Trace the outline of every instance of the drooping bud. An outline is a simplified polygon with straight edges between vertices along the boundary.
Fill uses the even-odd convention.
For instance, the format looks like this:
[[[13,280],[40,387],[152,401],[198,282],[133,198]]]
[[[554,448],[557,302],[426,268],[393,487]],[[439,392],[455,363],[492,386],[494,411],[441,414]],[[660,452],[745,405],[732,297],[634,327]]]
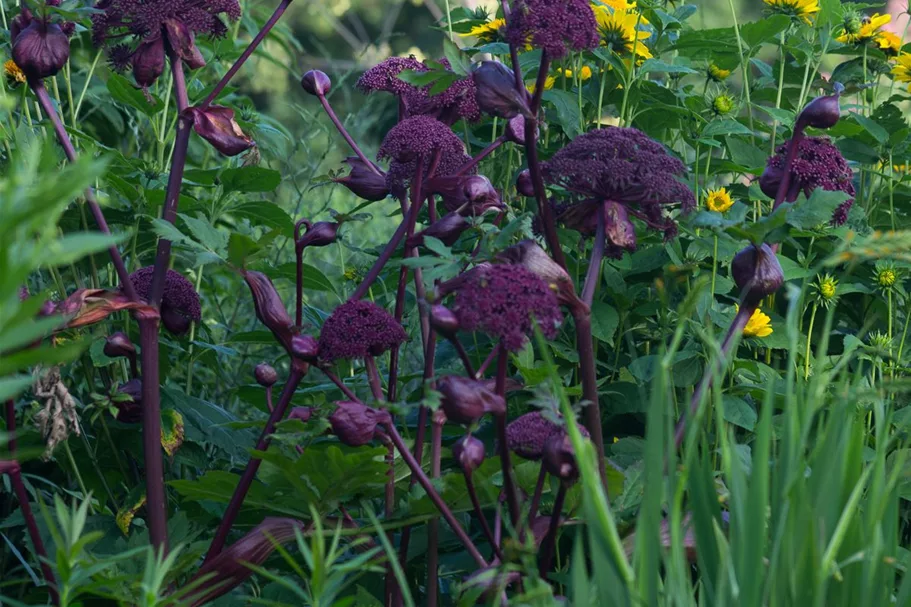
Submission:
[[[388,412],[372,408],[357,402],[349,401],[337,402],[337,408],[329,418],[332,433],[336,435],[343,444],[352,447],[357,447],[365,445],[372,441],[377,434],[378,426],[388,421]]]
[[[272,366],[264,362],[257,365],[254,370],[254,376],[258,384],[267,388],[272,386],[278,381],[278,375],[276,370]]]
[[[293,407],[288,415],[288,419],[293,419],[298,420],[305,423],[312,417],[312,409],[309,407],[302,406],[298,407]]]
[[[628,211],[626,206],[612,201],[605,201],[603,204],[603,209],[605,225],[605,237],[609,243],[620,249],[632,252],[636,251],[637,240],[635,228],[629,217]]]
[[[527,239],[507,248],[498,255],[498,259],[508,263],[522,266],[544,280],[556,293],[560,303],[572,309],[580,309],[586,305],[578,298],[572,279],[566,271],[550,257],[544,249],[533,240]]]
[[[319,70],[310,70],[304,74],[301,80],[301,87],[308,93],[315,96],[325,96],[331,90],[331,81],[327,74]]]
[[[542,463],[547,472],[564,482],[571,483],[577,480],[579,473],[574,450],[569,436],[564,431],[553,435],[545,442]]]
[[[767,165],[759,179],[759,185],[762,192],[768,197],[773,199],[776,197],[779,186],[784,175],[782,169],[769,165]]]
[[[60,25],[40,19],[34,19],[13,37],[12,56],[16,64],[25,74],[28,78],[38,80],[56,75],[66,63],[69,57],[70,49],[69,40]]]
[[[450,212],[457,212],[466,216],[478,216],[490,209],[502,210],[504,206],[497,191],[488,178],[480,175],[451,175],[432,177],[425,185],[428,193],[441,195],[445,208]]]
[[[327,246],[336,242],[339,223],[322,221],[311,224],[308,220],[300,220],[295,228],[295,244],[298,251],[302,250],[307,247],[320,247]],[[298,233],[301,225],[306,228],[303,234]]]
[[[135,378],[121,385],[117,389],[118,393],[113,400],[113,405],[117,408],[118,412],[115,419],[120,422],[125,423],[137,423],[141,421],[142,413],[142,383],[141,379]]]
[[[152,40],[141,43],[132,56],[133,75],[136,82],[141,88],[147,88],[153,85],[163,72],[165,67],[165,51],[163,38],[159,36]]]
[[[476,423],[483,415],[490,413],[497,416],[506,414],[506,404],[504,398],[489,389],[483,382],[466,377],[456,376],[444,376],[437,381],[437,389],[442,395],[441,406],[448,419],[453,422],[468,425]]]
[[[163,306],[160,311],[161,321],[167,330],[173,334],[178,336],[185,335],[189,330],[192,323],[192,319],[180,313],[180,311],[168,306]]]
[[[375,171],[368,166],[357,155],[345,159],[351,170],[347,176],[340,178],[332,178],[334,182],[345,186],[353,193],[359,197],[369,201],[377,201],[382,200],[388,196],[389,190],[386,185],[386,176],[384,172],[374,165]]]
[[[536,196],[532,178],[529,170],[525,169],[519,173],[516,182],[516,189],[519,194],[526,197],[532,197]]]
[[[228,107],[212,105],[204,109],[194,107],[188,108],[184,111],[185,117],[192,121],[194,130],[221,153],[227,156],[235,156],[254,146],[255,142],[243,132],[238,124],[234,119],[234,111]]]
[[[134,345],[125,333],[118,331],[107,337],[103,349],[104,354],[111,358],[125,357],[130,358],[135,358],[136,350]]]
[[[758,248],[751,244],[735,255],[731,267],[731,274],[736,284],[743,294],[743,300],[744,304],[756,304],[763,298],[777,292],[784,282],[783,271],[776,255],[768,245],[763,244]]]
[[[836,124],[840,118],[840,109],[839,98],[844,89],[843,85],[836,83],[834,94],[830,95],[822,96],[816,98],[806,105],[799,115],[796,122],[797,125],[804,125],[819,129],[826,129],[830,128]]]
[[[476,100],[479,108],[484,112],[493,116],[510,119],[520,114],[528,117],[532,117],[526,92],[517,90],[514,72],[503,64],[495,61],[481,61],[473,71],[472,76],[476,90]]]
[[[273,334],[286,350],[292,352],[293,323],[279,295],[270,279],[260,272],[243,270],[242,274],[253,296],[256,316]]]
[[[439,219],[428,227],[412,236],[406,240],[407,247],[411,248],[423,245],[425,237],[432,237],[437,239],[447,246],[451,246],[457,242],[461,234],[470,227],[470,223],[459,213],[455,212],[451,212]]]
[[[434,330],[441,335],[447,338],[451,338],[459,331],[459,321],[455,314],[448,308],[441,304],[435,304],[431,306],[429,315],[430,323]]]
[[[484,443],[482,441],[470,434],[466,434],[455,443],[452,448],[452,455],[462,471],[469,474],[479,467],[483,462],[486,456]]]
[[[507,121],[504,132],[507,140],[518,145],[525,145],[525,117],[521,115],[517,115]]]
[[[195,44],[194,35],[182,20],[170,18],[164,20],[163,25],[167,41],[171,48],[186,65],[191,69],[198,69],[206,65],[205,59]]]
[[[290,353],[293,358],[306,362],[311,363],[317,361],[319,348],[317,339],[310,335],[298,334],[291,337],[291,348]]]

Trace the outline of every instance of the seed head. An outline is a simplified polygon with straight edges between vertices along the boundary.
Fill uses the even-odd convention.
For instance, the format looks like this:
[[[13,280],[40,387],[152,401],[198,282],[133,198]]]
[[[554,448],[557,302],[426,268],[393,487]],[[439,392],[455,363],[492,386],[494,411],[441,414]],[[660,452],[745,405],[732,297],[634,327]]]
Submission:
[[[407,336],[400,323],[379,306],[369,301],[356,300],[346,302],[337,308],[326,320],[323,326],[319,340],[319,358],[329,362],[341,359],[360,359],[369,355],[376,356],[386,351],[396,348],[407,340]]]
[[[200,298],[193,284],[179,273],[173,270],[167,270],[161,303],[162,324],[171,332],[177,335],[183,335],[189,328],[190,322],[199,322],[201,318]],[[147,266],[132,273],[129,278],[137,294],[143,299],[148,299],[151,290],[151,286],[154,270],[154,266]]]
[[[390,159],[390,164],[386,179],[387,187],[394,192],[402,192],[414,177],[418,162],[422,162],[425,178],[430,177],[431,163],[435,155],[439,153],[439,160],[434,175],[444,176],[453,174],[470,159],[465,153],[463,143],[447,125],[433,118],[426,116],[416,116],[402,121],[388,132],[378,151],[378,159]]]

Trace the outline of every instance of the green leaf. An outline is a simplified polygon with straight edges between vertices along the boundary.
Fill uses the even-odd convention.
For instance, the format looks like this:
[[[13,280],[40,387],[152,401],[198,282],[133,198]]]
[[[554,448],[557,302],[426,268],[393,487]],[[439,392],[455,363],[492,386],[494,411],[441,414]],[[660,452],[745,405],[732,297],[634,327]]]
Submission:
[[[571,138],[576,136],[581,133],[580,118],[580,111],[578,103],[578,98],[574,95],[566,91],[554,89],[544,91],[542,96],[543,100],[553,104],[557,113],[557,121],[567,136]]]
[[[760,171],[765,165],[767,156],[767,152],[762,150],[745,139],[738,136],[727,136],[725,141],[733,162],[752,171]]]
[[[164,106],[163,102],[157,96],[151,95],[151,103],[145,93],[139,89],[123,76],[115,73],[111,73],[107,82],[107,89],[113,99],[128,106],[132,107],[149,116],[153,116],[160,112]]]
[[[723,395],[723,416],[725,421],[737,426],[751,431],[754,429],[758,416],[755,410],[745,401],[739,397],[728,395]]]
[[[889,132],[874,120],[863,115],[857,112],[851,112],[851,117],[857,122],[880,144],[885,144],[889,139]]]
[[[213,252],[222,254],[226,249],[228,239],[228,235],[224,232],[218,230],[207,221],[184,214],[178,214],[186,224],[197,241],[205,247]]]
[[[122,242],[126,236],[116,235],[109,235],[97,232],[72,232],[55,241],[48,243],[41,255],[41,263],[57,267],[74,262],[88,255],[103,251]]]
[[[737,121],[732,119],[721,119],[709,122],[703,129],[702,136],[707,138],[724,135],[745,135],[749,136],[753,134],[749,128]]]
[[[221,173],[221,182],[225,192],[270,192],[276,189],[281,182],[281,172],[258,166],[247,166],[237,168],[227,169]]]
[[[682,74],[695,74],[697,71],[687,66],[671,64],[655,59],[647,59],[642,65],[639,71],[640,74],[657,73]]]
[[[29,375],[22,375],[20,376],[13,376],[0,378],[0,401],[3,401],[14,398],[32,384],[33,378]]]
[[[615,332],[619,323],[619,316],[617,310],[611,305],[601,301],[595,301],[592,305],[591,312],[592,336],[601,341],[612,344]]]
[[[791,20],[789,16],[780,14],[774,14],[766,17],[754,23],[748,23],[741,26],[740,31],[742,40],[751,48],[755,48],[763,44],[774,40],[789,27]]]
[[[162,408],[169,407],[180,413],[184,420],[184,428],[186,440],[215,446],[223,450],[230,456],[238,460],[243,460],[246,456],[246,449],[255,443],[255,434],[250,430],[229,429],[228,424],[238,421],[238,418],[218,405],[187,395],[182,390],[166,387],[162,387],[161,392]]]
[[[303,266],[303,290],[335,292],[335,287],[329,277],[317,267],[305,263]],[[296,263],[287,263],[274,268],[268,268],[267,274],[274,279],[284,279],[294,283],[296,282]]]
[[[290,235],[293,231],[294,223],[288,213],[283,209],[274,203],[263,201],[254,201],[238,204],[231,209],[231,213],[250,220],[252,226],[264,226],[280,230],[284,234]]]
[[[840,191],[828,191],[818,188],[811,193],[810,199],[805,200],[801,198],[796,202],[787,214],[788,224],[800,229],[810,229],[828,223],[831,219],[833,213],[838,206],[848,200],[849,196],[845,193]]]
[[[456,74],[463,77],[470,75],[471,63],[469,59],[450,38],[444,36],[443,43],[444,55],[450,64],[450,69]]]

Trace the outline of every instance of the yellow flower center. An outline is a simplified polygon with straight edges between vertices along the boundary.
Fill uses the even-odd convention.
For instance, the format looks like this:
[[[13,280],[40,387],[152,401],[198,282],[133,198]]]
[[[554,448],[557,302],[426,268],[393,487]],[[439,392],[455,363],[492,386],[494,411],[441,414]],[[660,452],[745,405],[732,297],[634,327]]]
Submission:
[[[896,272],[890,269],[888,269],[880,272],[877,279],[880,286],[885,287],[890,287],[894,285],[897,279]]]
[[[709,190],[706,195],[706,207],[711,211],[722,213],[730,209],[734,202],[732,198],[725,188],[721,188],[714,190]]]
[[[7,79],[13,84],[22,84],[26,82],[26,76],[19,66],[11,58],[4,63],[4,73]]]

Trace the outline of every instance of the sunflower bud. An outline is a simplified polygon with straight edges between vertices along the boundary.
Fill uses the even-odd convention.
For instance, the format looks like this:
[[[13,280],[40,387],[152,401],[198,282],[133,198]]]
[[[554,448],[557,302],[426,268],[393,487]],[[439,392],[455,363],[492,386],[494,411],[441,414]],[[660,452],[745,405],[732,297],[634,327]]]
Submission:
[[[469,425],[476,423],[483,415],[490,413],[497,415],[505,415],[506,405],[504,398],[487,388],[484,383],[470,378],[455,376],[444,376],[437,381],[437,389],[442,395],[441,407],[449,420],[458,423]]]
[[[553,435],[545,442],[542,461],[542,465],[548,473],[560,479],[564,482],[573,483],[578,477],[579,473],[574,450],[569,436],[564,431]]]
[[[532,117],[526,92],[517,90],[514,72],[503,64],[495,61],[482,61],[473,71],[472,76],[476,89],[476,100],[481,111],[497,117],[510,119],[520,114],[528,117]]]
[[[840,109],[839,98],[844,88],[839,82],[833,95],[821,96],[814,99],[804,107],[797,119],[797,125],[804,125],[819,129],[827,129],[832,127],[837,123],[840,118]]]
[[[286,350],[292,352],[293,323],[279,295],[270,279],[260,272],[244,270],[243,276],[253,296],[256,316],[273,334]]]
[[[141,421],[142,413],[142,383],[141,379],[134,378],[125,383],[120,385],[117,390],[118,394],[114,399],[113,404],[117,408],[118,412],[115,419],[120,422],[125,423],[137,423]]]
[[[185,116],[192,121],[194,130],[221,153],[227,156],[235,156],[254,146],[255,142],[243,132],[238,124],[234,119],[234,111],[227,107],[214,105],[203,109],[192,107],[185,110]]]
[[[291,337],[291,348],[290,353],[293,358],[306,362],[311,363],[316,361],[318,357],[318,343],[317,339],[309,335],[298,334]]]
[[[257,365],[254,370],[254,376],[258,384],[267,388],[272,386],[278,381],[278,375],[275,369],[267,363],[264,362]]]
[[[783,272],[776,255],[768,245],[762,244],[760,248],[750,244],[737,254],[732,261],[731,270],[732,277],[741,292],[745,292],[743,298],[744,304],[757,304],[761,299],[778,291],[784,281]]]
[[[301,82],[302,88],[309,94],[320,97],[325,95],[330,91],[332,83],[327,74],[319,70],[310,70],[303,75]]]
[[[377,201],[385,199],[389,193],[386,183],[385,173],[381,170],[375,171],[369,167],[357,155],[345,159],[351,170],[348,175],[342,178],[335,178],[331,180],[345,186],[353,193],[359,197],[369,201]]]
[[[533,197],[536,195],[534,185],[529,170],[525,169],[519,173],[516,182],[516,189],[519,194],[526,197]]]
[[[104,354],[111,358],[126,357],[131,359],[135,358],[136,350],[134,345],[125,333],[118,331],[107,337],[103,349]]]
[[[195,44],[194,36],[186,24],[177,19],[169,18],[163,21],[165,36],[170,47],[187,66],[191,69],[197,69],[206,65],[205,60]]]
[[[406,242],[408,248],[411,248],[423,245],[424,241],[424,237],[432,237],[438,239],[445,245],[450,247],[455,244],[462,233],[471,226],[469,222],[460,214],[456,212],[450,212],[435,222],[425,229],[408,238]]]
[[[339,223],[322,221],[311,224],[305,221],[301,221],[298,225],[304,225],[306,229],[303,235],[298,236],[298,231],[295,232],[295,241],[296,249],[300,251],[307,247],[321,247],[330,245],[336,242]]]
[[[133,75],[136,82],[141,88],[149,88],[160,77],[164,70],[165,64],[165,56],[164,43],[162,37],[158,37],[153,40],[142,43],[136,50],[132,57]]]
[[[365,445],[372,441],[377,434],[378,426],[388,421],[388,413],[367,406],[357,402],[347,401],[337,403],[337,408],[329,418],[332,433],[336,435],[343,444],[352,447],[357,447]]]
[[[287,418],[301,421],[302,423],[306,423],[312,416],[312,409],[309,407],[302,406],[298,407],[293,407]]]
[[[69,40],[60,25],[39,19],[32,19],[28,25],[24,27],[13,37],[12,58],[16,64],[28,78],[37,80],[56,75],[69,59],[70,47]]]
[[[484,443],[480,440],[470,434],[466,434],[455,443],[452,448],[452,455],[459,466],[466,474],[470,474],[482,464],[486,456]]]
[[[435,304],[431,306],[429,315],[430,323],[434,330],[441,335],[447,338],[452,338],[459,330],[459,322],[457,316],[448,308],[441,304]]]

